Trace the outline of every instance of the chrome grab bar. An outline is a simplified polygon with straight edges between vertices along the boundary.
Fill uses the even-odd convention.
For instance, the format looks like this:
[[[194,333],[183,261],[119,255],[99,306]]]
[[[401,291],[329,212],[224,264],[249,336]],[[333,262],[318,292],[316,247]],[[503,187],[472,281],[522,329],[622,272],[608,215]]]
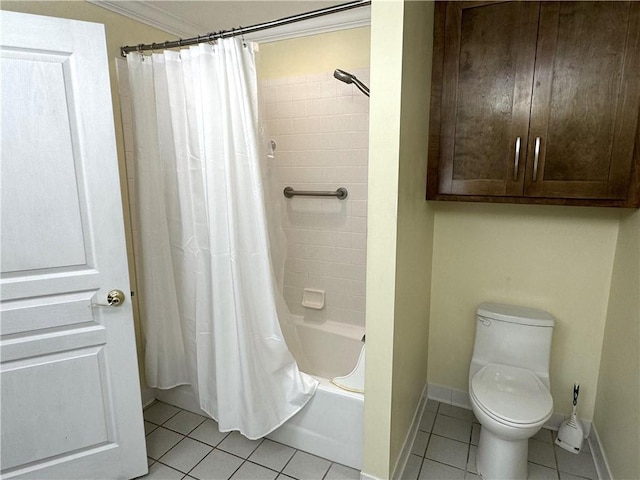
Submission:
[[[341,200],[346,199],[348,195],[347,189],[343,187],[338,188],[336,191],[304,191],[294,190],[292,187],[288,186],[284,188],[283,194],[287,198],[291,198],[295,196],[308,196],[327,197],[334,196]]]

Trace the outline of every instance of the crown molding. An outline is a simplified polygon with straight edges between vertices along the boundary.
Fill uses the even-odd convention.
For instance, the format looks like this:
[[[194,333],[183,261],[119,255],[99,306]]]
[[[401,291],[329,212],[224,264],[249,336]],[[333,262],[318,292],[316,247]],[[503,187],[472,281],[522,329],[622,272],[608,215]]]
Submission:
[[[184,20],[154,5],[150,2],[141,0],[123,2],[116,0],[87,0],[88,2],[148,25],[164,31],[179,38],[184,38],[198,35],[203,33],[200,26]]]
[[[246,39],[252,41],[259,43],[265,43],[282,40],[342,30],[369,26],[371,22],[371,6],[364,6],[342,12],[328,15],[277,27],[246,35]]]
[[[245,35],[245,39],[259,43],[265,43],[299,37],[347,29],[370,26],[371,6],[364,6],[342,12],[319,17]],[[200,26],[184,20],[175,15],[164,10],[148,1],[131,1],[123,2],[116,0],[86,0],[93,4],[164,31],[179,38],[187,38],[205,34],[210,32],[203,31]]]

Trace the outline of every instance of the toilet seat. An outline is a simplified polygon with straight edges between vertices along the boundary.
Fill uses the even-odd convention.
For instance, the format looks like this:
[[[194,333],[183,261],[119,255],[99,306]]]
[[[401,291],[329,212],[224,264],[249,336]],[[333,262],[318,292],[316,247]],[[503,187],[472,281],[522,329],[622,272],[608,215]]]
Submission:
[[[470,393],[476,402],[477,406],[489,416],[498,422],[516,427],[536,424],[546,421],[552,413],[553,401],[550,392],[535,374],[529,370],[505,365],[487,364],[478,371],[471,380]]]

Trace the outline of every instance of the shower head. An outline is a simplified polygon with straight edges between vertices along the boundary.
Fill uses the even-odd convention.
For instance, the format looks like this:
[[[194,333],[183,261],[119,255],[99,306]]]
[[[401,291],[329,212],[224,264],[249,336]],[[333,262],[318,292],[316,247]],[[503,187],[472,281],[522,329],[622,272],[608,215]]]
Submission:
[[[363,93],[368,97],[370,96],[370,91],[368,87],[364,84],[354,75],[340,69],[336,69],[333,74],[334,78],[343,82],[347,84],[353,84]]]
[[[353,75],[340,69],[336,69],[334,72],[333,77],[345,83],[349,84],[353,83],[353,82],[356,77]]]

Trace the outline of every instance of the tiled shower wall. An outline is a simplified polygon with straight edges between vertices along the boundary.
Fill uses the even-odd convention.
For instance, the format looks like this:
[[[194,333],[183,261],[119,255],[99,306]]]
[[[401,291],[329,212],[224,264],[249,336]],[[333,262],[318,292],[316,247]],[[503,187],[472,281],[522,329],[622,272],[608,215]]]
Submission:
[[[347,199],[302,197],[281,200],[283,226],[288,243],[288,257],[285,265],[284,286],[285,298],[292,312],[314,322],[333,321],[361,326],[365,325],[365,284],[366,262],[368,137],[369,99],[353,86],[335,80],[330,71],[322,74],[263,80],[260,85],[268,138],[277,142],[273,161],[281,192],[288,185],[297,190],[334,190],[344,186],[349,192]],[[325,291],[325,307],[319,311],[301,306],[305,288]],[[369,83],[369,69],[353,69],[349,71],[365,83]]]

